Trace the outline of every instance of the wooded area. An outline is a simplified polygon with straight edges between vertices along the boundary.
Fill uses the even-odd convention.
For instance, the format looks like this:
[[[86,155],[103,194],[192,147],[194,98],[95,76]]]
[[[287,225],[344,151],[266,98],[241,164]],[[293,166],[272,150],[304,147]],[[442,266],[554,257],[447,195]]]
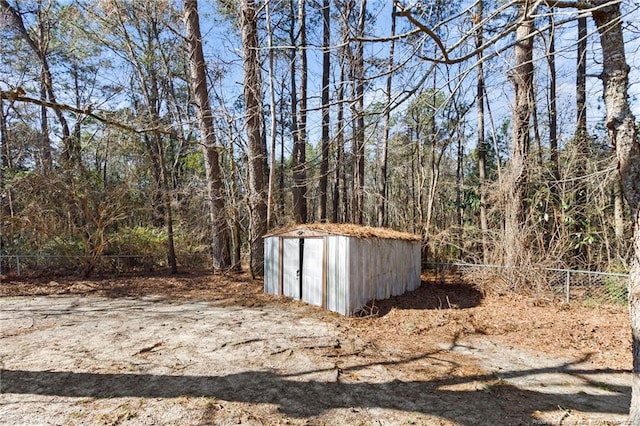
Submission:
[[[60,254],[85,256],[88,275],[101,255],[166,251],[167,265],[176,272],[176,254],[211,252],[215,270],[238,265],[246,252],[253,272],[262,273],[262,236],[266,230],[289,224],[324,221],[382,226],[423,234],[425,260],[459,260],[512,265],[530,264],[607,271],[629,270],[632,220],[616,170],[616,158],[599,101],[585,102],[593,93],[601,56],[595,25],[585,18],[603,6],[566,3],[499,4],[483,1],[457,5],[436,1],[411,6],[402,2],[331,1],[203,2],[206,17],[199,16],[197,1],[14,2],[3,1],[2,96],[2,254]],[[621,13],[631,13],[637,5],[623,5]],[[631,39],[638,34],[634,27],[624,26]]]
[[[246,260],[253,275],[263,275],[263,235],[269,230],[294,223],[329,221],[387,227],[422,235],[425,261],[459,260],[521,267],[533,265],[629,273],[633,329],[640,332],[640,229],[640,148],[633,108],[638,70],[627,65],[638,60],[638,3],[634,0],[472,2],[331,0],[232,1],[108,0],[96,1],[0,0],[2,37],[0,83],[2,254],[63,254],[84,257],[84,274],[90,275],[104,254],[165,253],[170,271],[178,272],[180,254],[210,253],[214,270],[236,268]],[[640,353],[640,341],[634,337],[634,353]],[[530,276],[513,286],[533,284]]]

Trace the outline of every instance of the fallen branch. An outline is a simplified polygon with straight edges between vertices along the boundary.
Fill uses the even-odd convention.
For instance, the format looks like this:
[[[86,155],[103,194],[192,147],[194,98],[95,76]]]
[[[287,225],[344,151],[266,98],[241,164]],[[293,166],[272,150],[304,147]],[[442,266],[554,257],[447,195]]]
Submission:
[[[224,343],[218,348],[214,350],[218,350],[229,346],[229,347],[242,345],[257,342],[264,340],[265,339],[255,338],[251,338],[253,339],[248,339],[244,340],[227,342]]]
[[[361,318],[379,317],[379,309],[376,305],[374,300],[376,299],[372,300],[370,304],[363,306],[361,310],[355,313],[355,316]]]
[[[316,345],[302,346],[298,346],[281,349],[277,351],[271,353],[271,355],[276,355],[287,351],[302,350],[328,349],[338,349],[342,347],[338,339],[334,344],[324,345]]]
[[[159,342],[149,347],[146,347],[133,354],[132,356],[136,356],[141,354],[144,353],[149,352],[163,345],[163,342]]]

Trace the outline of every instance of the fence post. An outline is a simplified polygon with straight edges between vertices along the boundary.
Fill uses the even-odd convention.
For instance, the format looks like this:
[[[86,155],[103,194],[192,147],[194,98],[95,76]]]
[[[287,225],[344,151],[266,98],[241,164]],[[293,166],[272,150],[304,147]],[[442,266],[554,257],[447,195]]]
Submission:
[[[567,269],[566,274],[565,290],[566,296],[566,302],[567,304],[570,303],[570,271],[568,270]]]
[[[16,265],[17,275],[19,276],[21,275],[20,264],[19,256],[16,256]]]

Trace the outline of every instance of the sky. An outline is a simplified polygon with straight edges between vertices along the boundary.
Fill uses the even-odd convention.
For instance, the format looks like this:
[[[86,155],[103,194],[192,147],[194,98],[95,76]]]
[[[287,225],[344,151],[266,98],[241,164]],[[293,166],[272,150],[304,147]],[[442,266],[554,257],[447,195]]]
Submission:
[[[242,83],[243,79],[239,33],[229,22],[221,18],[216,11],[215,0],[199,0],[201,24],[207,59],[211,68],[224,70],[222,81],[214,88],[221,94],[228,105],[235,105],[242,96]],[[562,26],[557,33],[558,104],[561,109],[560,122],[563,127],[560,132],[566,138],[571,137],[575,111],[576,22],[570,21]],[[484,66],[494,122],[496,126],[511,116],[511,105],[513,100],[512,85],[508,80],[507,75],[513,63],[513,49],[508,49],[498,54]],[[636,117],[640,117],[640,0],[624,0],[623,4],[627,59],[630,66],[630,102]],[[588,56],[588,122],[591,127],[601,122],[605,114],[602,99],[602,82],[595,76],[599,74],[602,66],[600,57],[599,38],[592,21],[589,19]],[[315,145],[320,137],[320,97],[321,53],[319,46],[308,49],[310,69],[309,90],[309,107],[316,111],[309,114],[309,128],[310,142]],[[394,90],[396,94],[411,87],[432,65],[414,58],[417,41],[412,45],[396,44],[396,63],[408,61],[416,74],[394,78]],[[375,24],[367,25],[366,36],[371,39],[389,36],[390,30],[391,0],[368,0],[369,13],[375,18]],[[453,66],[448,77],[463,88],[468,101],[472,103],[475,92],[475,71],[471,72],[463,79],[457,79],[458,71]],[[367,104],[384,101],[384,90],[385,78],[381,77],[372,81],[365,98]],[[547,71],[544,47],[538,37],[536,44],[536,81],[543,82]],[[389,44],[385,42],[372,42],[364,44],[366,58],[386,58]],[[441,34],[449,37],[445,42],[452,45],[464,30],[463,26],[451,25],[449,31]],[[321,24],[316,22],[310,25],[309,34],[310,43],[320,44]],[[546,87],[542,83],[538,88],[538,96],[541,112],[545,111]],[[398,32],[409,31],[414,27],[404,18],[398,17]],[[447,91],[448,82],[443,72],[438,75],[438,86]],[[559,11],[559,20],[575,17],[574,11]],[[468,127],[471,133],[475,126],[475,113],[470,111]],[[395,108],[394,113],[401,114],[408,104]],[[275,5],[285,0],[272,0]],[[461,9],[470,2],[462,2]],[[335,36],[331,43],[338,44]]]
[[[229,23],[216,18],[214,0],[201,0],[200,4],[203,33],[208,60],[227,71],[221,85],[225,98],[232,102],[242,95],[242,73],[239,34]],[[575,113],[575,75],[576,53],[575,45],[577,37],[576,22],[571,21],[559,27],[556,38],[558,81],[558,104],[560,111],[561,134],[565,139],[571,137]],[[496,126],[511,116],[511,106],[513,99],[512,86],[506,76],[513,64],[513,49],[506,49],[485,65],[486,78],[493,117]],[[624,2],[627,61],[631,67],[629,92],[633,112],[640,118],[640,47],[640,16],[637,0]],[[601,70],[599,39],[593,21],[589,19],[589,34],[587,42],[588,56],[588,122],[591,129],[602,121],[605,113],[602,101],[602,81],[595,77]],[[368,26],[366,31],[369,38],[384,37],[390,33],[390,1],[368,1],[369,12],[375,17],[376,23]],[[310,99],[309,108],[320,109],[321,53],[319,48],[309,48],[310,79],[309,88]],[[536,41],[536,81],[544,82],[547,73],[545,49],[539,37]],[[371,103],[384,100],[383,89],[386,79],[380,78],[373,82],[374,87],[369,88],[365,101]],[[409,81],[396,80],[395,92],[403,90],[429,68],[430,64],[424,61],[420,64],[414,59],[410,64],[419,70]],[[369,57],[387,57],[388,42],[366,43],[365,54]],[[311,112],[309,116],[309,128],[310,142],[315,145],[320,137],[320,114]],[[396,63],[407,60],[415,53],[410,46],[396,44]],[[473,97],[476,76],[475,71],[468,74],[462,81],[461,86],[467,89],[467,97]],[[538,100],[541,113],[546,107],[547,100],[546,88],[543,82],[538,88]],[[321,22],[311,26],[310,32],[315,31],[317,35],[309,34],[310,41],[319,43],[321,35]],[[413,27],[406,19],[398,17],[398,33],[409,30]],[[460,34],[461,28],[455,25],[448,33],[450,45]],[[559,20],[575,17],[575,11],[559,11]],[[438,85],[446,90],[447,84],[444,73],[440,73]],[[469,127],[474,129],[475,111],[469,114]],[[450,76],[456,81],[457,71],[453,67]],[[399,106],[395,111],[400,114],[406,106]],[[271,0],[277,3],[282,0]]]

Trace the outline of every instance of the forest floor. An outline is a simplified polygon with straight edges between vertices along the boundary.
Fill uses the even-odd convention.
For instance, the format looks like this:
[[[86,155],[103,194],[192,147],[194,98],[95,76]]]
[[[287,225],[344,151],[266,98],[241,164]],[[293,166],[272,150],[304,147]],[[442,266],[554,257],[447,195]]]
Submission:
[[[104,279],[2,277],[0,291],[0,420],[6,425],[182,425],[237,424],[348,425],[396,424],[433,425],[624,424],[630,401],[631,371],[631,347],[627,309],[621,306],[586,306],[576,303],[567,305],[538,295],[484,295],[472,286],[460,282],[440,283],[425,275],[419,290],[376,303],[377,317],[345,317],[288,299],[262,294],[262,282],[243,274],[219,276],[203,273],[187,273],[179,275],[132,276]]]

